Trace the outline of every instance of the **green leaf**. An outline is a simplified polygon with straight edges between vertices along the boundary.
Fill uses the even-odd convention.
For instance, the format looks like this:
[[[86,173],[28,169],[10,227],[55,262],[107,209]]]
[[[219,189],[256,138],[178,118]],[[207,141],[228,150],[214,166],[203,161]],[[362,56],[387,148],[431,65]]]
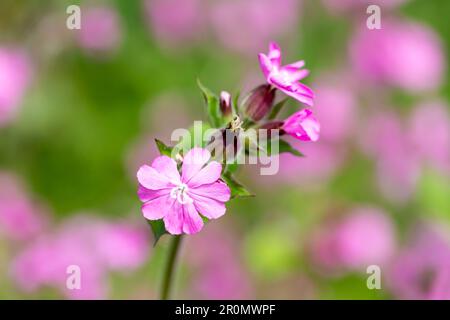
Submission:
[[[285,98],[279,102],[274,106],[273,106],[271,111],[268,117],[269,120],[271,120],[275,119],[278,114],[282,108],[288,100],[288,98]]]
[[[255,196],[255,195],[251,193],[241,184],[233,178],[231,173],[229,172],[224,172],[222,175],[222,179],[226,182],[231,191],[231,198],[244,197],[251,197]]]
[[[168,146],[161,141],[157,139],[155,139],[155,142],[158,149],[161,155],[165,155],[171,157],[172,152],[173,148]]]
[[[162,219],[158,220],[147,220],[147,221],[151,228],[153,233],[154,238],[154,242],[153,245],[156,246],[156,245],[159,240],[161,236],[167,233],[164,223]]]
[[[216,95],[209,89],[202,84],[198,78],[197,81],[198,85],[202,92],[205,99],[205,101],[207,105],[207,111],[209,118],[209,120],[212,126],[218,128],[222,126],[224,121],[220,110],[220,100],[218,96]]]
[[[234,96],[232,104],[232,113],[233,117],[237,115],[238,115],[239,106],[238,103],[239,103],[240,91],[238,91]]]
[[[227,163],[225,167],[224,172],[232,174],[230,173],[232,173],[236,172],[237,168],[238,170],[239,164],[235,162],[231,162],[233,163]]]
[[[304,157],[304,155],[299,151],[293,147],[287,142],[284,140],[280,140],[279,149],[279,153],[289,153],[295,156],[302,157]]]

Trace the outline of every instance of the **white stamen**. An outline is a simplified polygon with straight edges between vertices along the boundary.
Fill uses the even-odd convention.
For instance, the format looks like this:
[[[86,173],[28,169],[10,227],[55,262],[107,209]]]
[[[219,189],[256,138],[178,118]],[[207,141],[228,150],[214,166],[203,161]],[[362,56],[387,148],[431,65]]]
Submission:
[[[171,198],[176,199],[181,204],[193,203],[193,199],[187,194],[188,188],[187,184],[181,183],[180,183],[171,190],[170,194]]]

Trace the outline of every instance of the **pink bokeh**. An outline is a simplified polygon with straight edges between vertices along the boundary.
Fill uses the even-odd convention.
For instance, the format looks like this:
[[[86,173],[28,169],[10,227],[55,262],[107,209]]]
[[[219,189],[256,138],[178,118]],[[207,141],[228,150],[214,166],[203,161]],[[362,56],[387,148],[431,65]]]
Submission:
[[[89,7],[82,10],[81,21],[81,29],[78,30],[77,39],[80,47],[90,54],[105,54],[110,53],[117,49],[121,42],[122,34],[120,19],[115,9],[111,6],[100,6],[98,7]]]
[[[352,271],[365,272],[367,267],[371,265],[376,265],[383,266],[387,264],[395,252],[396,240],[394,225],[389,216],[383,211],[377,208],[366,206],[357,207],[352,210],[342,218],[330,223],[320,230],[313,236],[310,248],[311,256],[314,262],[325,271],[340,272],[346,270]]]
[[[30,244],[14,258],[12,265],[12,276],[18,288],[26,292],[34,292],[44,287],[52,287],[66,297],[73,299],[102,299],[107,297],[108,291],[108,283],[107,279],[108,271],[126,271],[135,270],[146,262],[149,252],[148,229],[123,222],[109,222],[86,216],[79,216],[67,221],[52,233],[48,233]],[[80,268],[81,274],[81,288],[71,290],[65,285],[69,276],[67,272],[69,266],[76,266]]]
[[[47,224],[47,218],[42,206],[32,199],[23,186],[20,180],[13,175],[5,172],[0,172],[0,235],[14,241],[22,241],[29,240],[38,235],[43,231]]]
[[[29,58],[23,50],[15,48],[0,47],[0,127],[5,125],[11,121],[18,113],[18,108],[23,98],[26,89],[31,79],[31,63]]]
[[[446,66],[442,43],[433,30],[426,26],[415,22],[384,19],[381,30],[370,30],[366,28],[358,28],[350,43],[350,58],[352,67],[359,76],[366,81],[395,86],[413,92],[429,91],[436,89],[442,82]]]

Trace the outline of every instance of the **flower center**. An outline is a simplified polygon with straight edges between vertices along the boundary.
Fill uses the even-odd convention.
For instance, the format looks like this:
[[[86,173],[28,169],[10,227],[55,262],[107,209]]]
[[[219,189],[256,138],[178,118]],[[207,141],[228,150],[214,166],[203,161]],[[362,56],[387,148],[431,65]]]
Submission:
[[[172,189],[170,193],[171,198],[176,199],[181,204],[193,203],[193,199],[187,194],[188,189],[189,189],[187,185],[183,183],[182,183],[180,184],[179,184],[173,188]]]

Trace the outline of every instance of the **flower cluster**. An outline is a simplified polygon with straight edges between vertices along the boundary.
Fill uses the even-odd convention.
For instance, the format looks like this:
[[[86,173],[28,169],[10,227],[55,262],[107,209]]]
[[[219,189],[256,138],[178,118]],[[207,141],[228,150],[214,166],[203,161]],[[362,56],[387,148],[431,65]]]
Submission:
[[[138,169],[137,178],[139,183],[138,196],[143,203],[142,210],[144,217],[150,221],[156,240],[165,232],[175,235],[197,233],[202,229],[205,219],[216,219],[225,214],[226,209],[225,204],[232,196],[250,195],[232,176],[226,160],[224,165],[212,159],[212,153],[208,148],[212,141],[205,148],[194,146],[184,154],[173,152],[174,148],[165,145],[160,141],[156,142],[162,155],[156,158],[151,165],[143,165]],[[287,134],[301,141],[318,141],[320,126],[310,109],[300,110],[284,120],[274,120],[286,99],[275,105],[275,97],[277,89],[300,102],[312,107],[314,95],[311,89],[299,82],[308,75],[309,71],[303,68],[304,60],[283,66],[281,62],[281,49],[276,43],[271,43],[268,54],[259,53],[259,62],[267,83],[259,86],[250,92],[240,104],[237,98],[233,100],[230,93],[223,91],[218,97],[200,83],[206,102],[211,125],[217,127],[218,137],[225,153],[228,146],[228,136],[235,137],[249,129],[254,128],[267,131],[278,130],[280,136]],[[285,142],[288,147],[279,152],[297,152]],[[244,151],[248,151],[244,145]]]

